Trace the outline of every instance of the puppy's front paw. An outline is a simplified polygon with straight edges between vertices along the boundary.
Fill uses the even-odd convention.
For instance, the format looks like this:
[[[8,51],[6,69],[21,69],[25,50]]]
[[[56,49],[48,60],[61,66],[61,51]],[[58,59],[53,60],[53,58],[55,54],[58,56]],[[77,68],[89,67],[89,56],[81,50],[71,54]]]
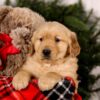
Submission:
[[[29,80],[30,79],[28,74],[27,74],[23,72],[22,73],[20,72],[18,73],[17,73],[13,79],[12,83],[15,89],[18,90],[26,88],[28,86]]]
[[[38,85],[41,91],[47,91],[53,88],[61,79],[62,78],[58,76],[51,73],[49,74],[45,75],[47,76],[40,77],[39,82],[38,80]]]
[[[51,89],[55,86],[55,82],[52,80],[47,79],[46,76],[44,79],[43,77],[39,79],[38,84],[39,87],[41,91],[46,91]]]

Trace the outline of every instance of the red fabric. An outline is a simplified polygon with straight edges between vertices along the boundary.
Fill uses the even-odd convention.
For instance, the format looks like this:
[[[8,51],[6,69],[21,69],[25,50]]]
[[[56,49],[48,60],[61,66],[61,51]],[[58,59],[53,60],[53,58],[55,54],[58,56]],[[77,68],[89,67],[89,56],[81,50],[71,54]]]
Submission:
[[[48,100],[46,98],[39,89],[37,85],[37,80],[33,80],[32,83],[31,81],[27,88],[22,90],[18,91],[14,89],[11,83],[12,79],[13,78],[8,77],[8,78],[4,76],[0,76],[0,100],[45,100],[43,99]]]
[[[76,86],[74,80],[73,81],[71,77],[67,77],[65,78],[69,81],[72,81],[72,83],[75,87]]]
[[[11,54],[15,54],[20,52],[18,49],[13,46],[11,42],[13,40],[5,33],[0,33],[0,42],[1,40],[4,44],[5,45],[1,46],[0,51],[0,57],[3,61],[4,63],[6,61],[7,55]],[[3,68],[3,66],[0,66],[0,70],[4,69]]]
[[[0,100],[48,100],[46,96],[44,96],[44,95],[39,89],[37,83],[38,81],[34,79],[29,83],[28,87],[22,90],[18,91],[14,89],[11,83],[12,82],[12,78],[11,77],[1,76],[0,77]],[[82,98],[78,95],[80,94],[75,94],[74,96],[74,100],[82,100]]]
[[[3,70],[3,66],[1,64],[0,66],[0,70]]]
[[[82,98],[79,94],[75,94],[74,96],[74,100],[82,100]]]

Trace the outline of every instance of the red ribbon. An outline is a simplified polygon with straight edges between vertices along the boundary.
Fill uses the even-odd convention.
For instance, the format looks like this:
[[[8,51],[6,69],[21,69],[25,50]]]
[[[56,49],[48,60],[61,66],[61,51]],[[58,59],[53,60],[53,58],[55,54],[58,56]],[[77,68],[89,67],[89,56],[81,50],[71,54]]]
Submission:
[[[11,42],[13,40],[9,37],[10,36],[5,33],[0,33],[0,41],[2,41],[4,43],[2,47],[1,45],[0,52],[0,57],[4,63],[5,63],[8,55],[20,53],[20,49],[19,51],[16,47],[13,46]],[[1,70],[4,68],[1,64],[0,69]]]

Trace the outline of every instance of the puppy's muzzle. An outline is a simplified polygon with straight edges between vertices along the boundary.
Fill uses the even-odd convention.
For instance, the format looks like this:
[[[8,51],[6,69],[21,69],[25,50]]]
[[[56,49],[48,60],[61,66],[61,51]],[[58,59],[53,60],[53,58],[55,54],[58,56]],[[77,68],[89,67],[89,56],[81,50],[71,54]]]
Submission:
[[[51,51],[49,48],[45,48],[45,50],[44,48],[42,52],[45,59],[50,59]]]

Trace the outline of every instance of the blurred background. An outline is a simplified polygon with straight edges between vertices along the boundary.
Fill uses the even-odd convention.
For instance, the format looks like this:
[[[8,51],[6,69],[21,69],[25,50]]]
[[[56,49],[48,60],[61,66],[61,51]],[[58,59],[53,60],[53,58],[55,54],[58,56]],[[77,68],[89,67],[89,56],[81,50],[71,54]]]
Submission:
[[[80,83],[79,86],[79,92],[83,99],[84,100],[100,100],[100,0],[0,0],[0,6],[5,5],[10,5],[16,7],[16,6],[23,7],[27,7],[39,13],[43,16],[44,16],[46,20],[53,20],[61,22],[63,24],[68,27],[72,30],[76,32],[78,37],[79,42],[81,47],[81,52],[79,56],[78,55],[79,60],[78,65],[79,63],[79,69],[78,71]]]

